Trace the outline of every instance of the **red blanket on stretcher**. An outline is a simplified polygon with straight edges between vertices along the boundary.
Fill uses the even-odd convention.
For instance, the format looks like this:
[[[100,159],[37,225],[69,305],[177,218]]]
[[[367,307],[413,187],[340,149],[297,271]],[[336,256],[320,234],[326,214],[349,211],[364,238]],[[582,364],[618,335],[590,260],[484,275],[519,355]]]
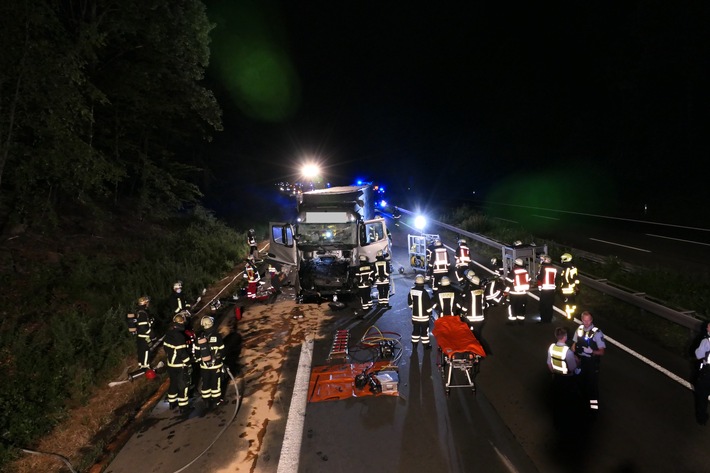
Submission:
[[[485,357],[485,352],[482,346],[471,331],[468,325],[456,316],[443,316],[435,320],[433,332],[439,347],[446,356],[451,357],[458,353],[463,353],[470,352]]]

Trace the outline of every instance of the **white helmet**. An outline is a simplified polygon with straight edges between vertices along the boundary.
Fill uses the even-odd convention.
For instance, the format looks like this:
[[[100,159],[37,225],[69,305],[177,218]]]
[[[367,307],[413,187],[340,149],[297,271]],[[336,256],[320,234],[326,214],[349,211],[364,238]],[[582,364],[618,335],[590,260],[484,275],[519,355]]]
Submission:
[[[465,244],[467,243],[465,239],[460,239],[458,240],[458,244],[459,246],[463,245],[467,245]]]
[[[149,296],[143,296],[138,299],[137,304],[140,306],[147,306],[150,302],[151,300]]]
[[[518,240],[517,240],[513,242],[513,246],[520,246],[522,245],[522,241]]]
[[[467,270],[465,273],[465,277],[470,281],[472,281],[475,276],[475,272],[472,270]]]
[[[446,286],[450,285],[450,278],[447,276],[443,276],[441,279],[441,284],[442,286]]]
[[[361,261],[359,262],[365,263],[363,262],[368,262],[368,257],[364,255],[360,255],[359,260]]]
[[[544,263],[548,264],[552,262],[552,260],[550,256],[546,254],[542,254],[540,258],[542,263]]]
[[[177,290],[182,289],[182,285],[183,285],[182,281],[176,281],[173,285],[173,290]]]
[[[441,247],[442,245],[442,244],[441,240],[437,239],[436,241],[435,239],[434,245],[437,247]]]
[[[186,320],[186,317],[184,313],[186,311],[181,311],[173,317],[173,322],[179,324],[184,324]]]
[[[523,260],[521,258],[517,258],[514,260],[514,264],[517,266],[523,266],[524,264]]]
[[[414,279],[415,284],[422,285],[425,283],[425,279],[423,275],[419,274],[415,277],[415,281]]]
[[[200,323],[204,329],[209,329],[214,326],[214,321],[213,317],[209,316],[203,316]]]
[[[572,259],[572,255],[569,253],[566,253],[562,254],[560,259],[562,263],[570,262]]]

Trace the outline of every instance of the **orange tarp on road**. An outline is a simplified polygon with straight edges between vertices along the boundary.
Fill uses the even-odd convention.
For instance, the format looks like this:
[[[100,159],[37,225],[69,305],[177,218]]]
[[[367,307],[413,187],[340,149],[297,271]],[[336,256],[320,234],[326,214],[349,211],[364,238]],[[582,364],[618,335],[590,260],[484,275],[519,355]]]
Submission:
[[[434,320],[434,325],[433,334],[436,339],[437,344],[444,354],[449,358],[458,353],[473,353],[485,357],[485,352],[482,346],[471,331],[468,325],[457,316],[444,316]]]
[[[308,402],[317,402],[335,400],[341,400],[353,397],[360,397],[377,395],[369,390],[369,386],[359,389],[355,387],[355,377],[366,369],[369,373],[373,373],[382,370],[390,365],[388,361],[378,361],[370,368],[371,363],[359,364],[344,364],[312,367],[309,385],[309,395]],[[397,392],[384,392],[378,395],[399,395]]]

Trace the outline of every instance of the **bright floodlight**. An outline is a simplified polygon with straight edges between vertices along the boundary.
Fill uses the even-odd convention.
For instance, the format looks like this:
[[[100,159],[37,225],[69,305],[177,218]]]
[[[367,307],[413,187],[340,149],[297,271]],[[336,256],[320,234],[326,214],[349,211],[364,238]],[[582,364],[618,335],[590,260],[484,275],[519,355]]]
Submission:
[[[426,227],[426,218],[420,215],[415,217],[414,224],[415,228],[416,228],[421,231]]]
[[[305,165],[304,165],[301,171],[302,175],[307,179],[313,179],[319,176],[320,174],[320,169],[318,165],[314,164],[307,164]]]

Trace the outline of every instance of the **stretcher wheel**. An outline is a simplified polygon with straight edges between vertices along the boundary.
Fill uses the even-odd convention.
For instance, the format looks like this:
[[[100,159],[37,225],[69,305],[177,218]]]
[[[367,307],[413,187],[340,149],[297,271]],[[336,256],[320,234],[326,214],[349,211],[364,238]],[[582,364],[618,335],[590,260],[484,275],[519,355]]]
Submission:
[[[447,388],[445,392],[446,396],[449,397],[450,395],[451,389],[449,388]]]

